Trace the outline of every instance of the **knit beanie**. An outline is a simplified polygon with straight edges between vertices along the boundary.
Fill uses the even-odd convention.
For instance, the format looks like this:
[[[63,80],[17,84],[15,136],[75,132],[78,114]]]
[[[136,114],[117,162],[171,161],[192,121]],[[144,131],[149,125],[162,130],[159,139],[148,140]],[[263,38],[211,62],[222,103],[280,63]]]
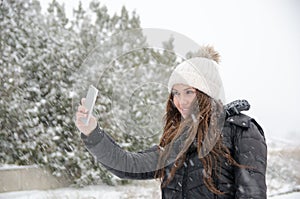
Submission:
[[[225,98],[223,86],[221,78],[218,71],[219,54],[210,46],[204,46],[199,50],[195,56],[198,56],[188,59],[177,65],[175,69],[172,73],[169,79],[168,86],[168,90],[170,94],[174,85],[177,84],[184,84],[192,87],[201,91],[211,97],[217,100],[221,100],[224,105],[225,101]]]

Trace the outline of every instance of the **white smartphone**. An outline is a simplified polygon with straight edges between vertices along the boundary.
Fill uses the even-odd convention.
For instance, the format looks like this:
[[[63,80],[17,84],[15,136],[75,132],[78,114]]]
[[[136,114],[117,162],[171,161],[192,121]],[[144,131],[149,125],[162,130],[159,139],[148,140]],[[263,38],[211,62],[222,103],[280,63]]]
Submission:
[[[95,104],[96,98],[98,94],[98,89],[96,88],[92,85],[90,85],[86,96],[85,104],[83,104],[84,106],[88,111],[88,117],[86,118],[82,118],[82,123],[83,121],[85,125],[88,125],[89,120],[93,111],[93,108]]]

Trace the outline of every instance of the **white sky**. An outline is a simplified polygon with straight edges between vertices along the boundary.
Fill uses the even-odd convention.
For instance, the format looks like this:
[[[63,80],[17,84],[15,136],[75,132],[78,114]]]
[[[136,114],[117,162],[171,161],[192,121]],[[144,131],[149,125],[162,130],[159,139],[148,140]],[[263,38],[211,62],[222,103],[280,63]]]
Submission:
[[[214,45],[215,49],[220,52],[222,60],[221,64],[221,70],[227,102],[237,99],[247,99],[251,105],[251,110],[247,113],[256,119],[264,128],[267,138],[282,137],[287,137],[291,140],[296,139],[288,133],[295,132],[300,136],[300,118],[298,114],[300,110],[298,104],[300,97],[300,1],[296,0],[207,0],[153,0],[149,1],[137,0],[104,0],[100,2],[107,6],[109,13],[119,13],[123,4],[130,12],[135,10],[140,17],[142,28],[155,28],[168,29],[182,34],[200,44],[209,44]],[[77,6],[78,0],[64,0],[68,16],[72,16],[72,6]],[[84,8],[88,8],[88,1],[83,1]],[[47,4],[51,0],[41,0],[42,4]]]

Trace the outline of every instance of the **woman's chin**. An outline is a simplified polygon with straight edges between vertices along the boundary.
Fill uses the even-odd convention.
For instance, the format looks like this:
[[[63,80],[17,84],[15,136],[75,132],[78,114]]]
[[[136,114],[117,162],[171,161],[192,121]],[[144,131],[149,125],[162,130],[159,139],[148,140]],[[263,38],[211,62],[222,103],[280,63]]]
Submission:
[[[185,119],[187,118],[188,114],[182,113],[181,114],[182,118]]]

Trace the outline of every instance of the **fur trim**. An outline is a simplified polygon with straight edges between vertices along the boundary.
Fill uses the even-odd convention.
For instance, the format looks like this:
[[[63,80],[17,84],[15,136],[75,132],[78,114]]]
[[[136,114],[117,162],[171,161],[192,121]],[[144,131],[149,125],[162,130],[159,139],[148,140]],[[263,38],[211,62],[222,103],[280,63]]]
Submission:
[[[217,63],[219,64],[220,60],[220,54],[216,51],[215,50],[213,46],[205,45],[207,46],[203,46],[196,52],[195,57],[202,57],[213,60]]]

